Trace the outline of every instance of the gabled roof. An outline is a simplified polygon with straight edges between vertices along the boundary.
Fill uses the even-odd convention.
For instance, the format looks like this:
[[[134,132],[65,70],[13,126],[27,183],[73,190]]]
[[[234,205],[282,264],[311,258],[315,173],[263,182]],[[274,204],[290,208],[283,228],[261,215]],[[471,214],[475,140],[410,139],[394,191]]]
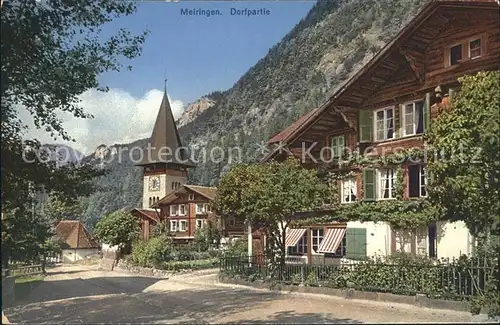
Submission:
[[[157,208],[161,206],[161,205],[165,205],[170,203],[178,198],[181,194],[185,194],[189,191],[195,192],[209,200],[213,200],[216,196],[217,188],[215,187],[209,187],[194,185],[189,185],[185,184],[175,191],[171,192],[151,206],[153,208]]]
[[[159,220],[158,215],[156,211],[153,209],[144,209],[134,208],[131,212],[132,214],[137,213],[146,217],[153,221],[157,222],[158,224]]]
[[[313,116],[315,116],[315,113],[320,109],[316,108],[311,111],[305,114],[300,117],[294,122],[289,126],[277,134],[270,138],[267,142],[269,144],[277,143],[282,142],[284,143],[288,141],[295,132]]]
[[[186,184],[183,186],[201,195],[210,200],[213,200],[215,197],[217,192],[217,188],[215,187],[209,187],[194,185],[188,185]]]
[[[141,166],[158,163],[164,163],[184,166],[185,167],[193,167],[194,165],[189,159],[188,155],[185,149],[182,148],[182,144],[178,132],[170,105],[167,93],[165,88],[163,97],[154,126],[153,131],[148,143],[151,148],[151,154],[149,157],[146,151],[141,162],[136,165]]]
[[[385,77],[392,77],[396,71],[390,71],[390,68],[398,69],[400,67],[390,62],[389,66],[382,66],[382,63],[392,55],[394,59],[404,62],[407,67],[402,67],[410,69],[409,65],[404,56],[404,50],[399,45],[405,41],[411,41],[411,46],[422,49],[428,45],[424,41],[427,36],[427,42],[439,33],[439,28],[447,24],[451,19],[444,16],[441,22],[438,18],[435,22],[436,26],[432,26],[413,39],[410,38],[418,33],[418,29],[430,19],[436,12],[439,7],[472,8],[498,9],[498,3],[494,0],[430,0],[420,11],[388,44],[351,78],[320,107],[302,116],[291,125],[279,133],[268,140],[268,144],[272,144],[281,142],[287,144],[291,143],[300,134],[306,130],[311,125],[317,122],[321,117],[323,113],[329,110],[334,110],[341,115],[348,124],[350,124],[340,109],[346,107],[350,107],[347,91],[355,87],[359,87],[360,91],[355,95],[360,96],[368,97],[372,94],[367,91],[361,91],[361,89],[377,89],[383,85],[382,76],[371,76],[376,69]],[[273,151],[262,160],[266,160],[275,155],[277,153]],[[419,71],[414,71],[415,78],[419,78]],[[366,77],[367,81],[362,79]]]
[[[80,221],[74,220],[64,220],[59,222],[55,229],[56,234],[62,239],[67,247],[62,247],[65,248],[79,249],[92,248],[100,248],[99,244],[94,240],[85,227]]]

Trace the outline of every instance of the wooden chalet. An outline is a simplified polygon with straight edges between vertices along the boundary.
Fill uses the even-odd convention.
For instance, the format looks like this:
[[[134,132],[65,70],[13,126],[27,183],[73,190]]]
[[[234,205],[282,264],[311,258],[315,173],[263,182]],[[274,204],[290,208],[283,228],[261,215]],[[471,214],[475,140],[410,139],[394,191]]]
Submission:
[[[335,160],[348,150],[356,150],[366,156],[383,156],[403,149],[424,147],[423,136],[432,124],[432,120],[447,106],[449,99],[459,87],[458,77],[483,71],[500,70],[500,17],[499,4],[492,0],[468,0],[458,1],[438,0],[429,2],[410,23],[367,64],[340,88],[325,104],[303,116],[289,127],[268,141],[277,147],[262,160],[283,159],[288,156],[300,158],[305,165],[318,168],[326,165],[335,170]],[[436,257],[454,257],[464,254],[470,254],[473,241],[466,226],[462,222],[437,224],[411,232],[395,232],[386,224],[362,223],[357,222],[335,226],[345,230],[328,230],[329,225],[320,225],[307,229],[293,229],[287,235],[288,254],[307,255],[310,262],[314,254],[327,253],[322,256],[344,257],[348,256],[387,255],[399,250]],[[396,167],[386,167],[377,169],[355,170],[354,177],[339,182],[341,202],[347,204],[362,201],[395,200]],[[424,163],[408,163],[403,167],[404,199],[425,198],[426,194],[427,177]],[[309,156],[306,150],[315,144]]]
[[[211,224],[220,228],[224,238],[235,238],[244,236],[244,224],[233,219],[222,219],[216,216],[212,209],[211,203],[215,197],[217,189],[218,188],[184,184],[178,189],[171,193],[152,205],[153,208],[158,210],[162,221],[166,223],[171,232],[176,243],[187,243],[194,239],[196,231],[207,225]]]

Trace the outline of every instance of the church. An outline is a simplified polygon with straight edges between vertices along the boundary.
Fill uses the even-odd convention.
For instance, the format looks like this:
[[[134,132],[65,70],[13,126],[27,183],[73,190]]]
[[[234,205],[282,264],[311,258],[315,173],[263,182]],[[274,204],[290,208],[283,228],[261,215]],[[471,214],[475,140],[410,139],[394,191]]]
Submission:
[[[141,237],[147,241],[150,237],[154,227],[163,223],[173,236],[174,243],[183,244],[193,240],[197,230],[207,225],[217,226],[221,230],[224,242],[244,236],[244,224],[235,219],[222,220],[216,216],[211,207],[211,202],[215,197],[217,188],[188,184],[188,169],[197,167],[189,158],[187,150],[182,145],[165,87],[164,93],[151,136],[140,160],[136,165],[143,168],[143,191],[142,208],[134,209],[130,212],[141,221]]]

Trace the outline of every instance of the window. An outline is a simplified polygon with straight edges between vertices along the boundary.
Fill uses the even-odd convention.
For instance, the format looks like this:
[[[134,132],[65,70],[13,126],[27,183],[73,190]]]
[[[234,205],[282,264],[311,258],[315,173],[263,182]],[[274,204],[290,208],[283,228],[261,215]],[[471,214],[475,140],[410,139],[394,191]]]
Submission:
[[[193,201],[195,199],[195,195],[193,194],[189,194],[188,196],[188,200],[191,201]]]
[[[308,250],[308,239],[307,230],[305,233],[298,242],[296,246],[294,246],[288,247],[288,254],[291,255],[298,255],[307,254]]]
[[[386,108],[379,110],[375,111],[375,134],[376,140],[380,141],[394,138],[393,112],[393,107],[390,108]]]
[[[427,197],[426,188],[426,182],[425,167],[421,165],[409,165],[408,168],[408,173],[409,177],[408,181],[409,187],[409,197],[414,198],[423,197]]]
[[[408,103],[404,105],[404,133],[406,136],[411,135],[419,134],[423,133],[423,109],[424,105],[423,101],[416,101],[418,102]]]
[[[461,62],[462,58],[462,50],[463,46],[461,43],[450,48],[450,66],[455,65]]]
[[[204,207],[204,205],[202,204],[196,204],[196,213],[199,214],[203,214],[205,212]]]
[[[481,40],[479,37],[478,39],[470,40],[469,43],[469,58],[472,59],[477,58],[481,56]]]
[[[324,230],[323,228],[320,228],[316,229],[311,229],[312,241],[313,250],[317,253],[319,246],[323,240],[324,234]]]
[[[153,198],[149,197],[149,205],[152,205],[152,199]]]
[[[351,178],[342,181],[341,192],[341,202],[344,203],[349,203],[354,202],[356,201],[357,187],[356,179],[355,178]]]
[[[170,223],[170,231],[173,232],[177,232],[178,230],[178,221],[176,220],[171,220]]]
[[[345,145],[345,136],[341,135],[343,136],[337,136],[332,138],[331,146],[332,150],[332,154],[334,158],[336,158],[341,157],[344,151]]]
[[[381,169],[383,170],[379,170],[379,188],[380,190],[378,198],[381,199],[393,199],[396,197],[395,188],[395,182],[396,174],[394,169]]]
[[[331,254],[331,257],[342,257],[346,256],[347,240],[347,238],[345,234],[339,246],[334,254]]]
[[[185,220],[181,220],[179,224],[179,231],[183,232],[187,231],[188,226],[188,222]]]
[[[198,229],[203,228],[206,224],[206,220],[202,219],[196,219],[196,229]]]
[[[211,205],[207,203],[205,203],[204,206],[204,212],[212,212]]]
[[[170,215],[173,216],[178,215],[178,206],[176,205],[171,205],[170,208]]]
[[[182,204],[183,205],[179,205],[179,215],[186,215],[186,205]]]
[[[235,225],[235,219],[233,218],[229,218],[228,221],[228,225],[232,227],[236,226]]]

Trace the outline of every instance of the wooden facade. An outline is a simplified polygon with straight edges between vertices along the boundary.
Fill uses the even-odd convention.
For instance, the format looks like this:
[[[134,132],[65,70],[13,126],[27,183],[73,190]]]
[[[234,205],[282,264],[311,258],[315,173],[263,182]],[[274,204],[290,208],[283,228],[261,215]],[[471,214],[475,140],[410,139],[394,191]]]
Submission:
[[[500,13],[498,4],[493,1],[432,1],[377,55],[323,105],[289,130],[283,132],[284,149],[269,154],[264,160],[281,159],[291,155],[301,159],[304,164],[313,167],[326,167],[333,170],[338,168],[334,161],[324,161],[329,156],[321,155],[321,149],[340,143],[333,137],[342,136],[342,145],[346,151],[358,150],[364,156],[383,156],[410,148],[421,148],[425,145],[423,136],[441,110],[447,107],[450,96],[459,88],[458,77],[483,71],[500,70]],[[354,176],[351,180],[340,182],[341,198],[346,204],[351,202],[396,199],[390,182],[395,182],[395,173],[393,169],[367,170],[353,168]],[[404,199],[426,197],[425,164],[408,163],[403,168]],[[304,158],[303,143],[317,142],[317,149],[309,151],[313,157]],[[391,252],[396,250],[396,234],[392,231]],[[418,250],[414,234],[410,246],[413,253]],[[346,196],[342,189],[350,186],[355,186]]]
[[[241,237],[244,233],[244,225],[239,222],[221,219],[213,212],[211,204],[216,194],[216,188],[191,185],[184,184],[179,189],[171,193],[154,204],[153,207],[159,211],[160,218],[167,226],[170,231],[174,236],[174,241],[179,244],[188,242],[194,239],[197,230],[207,225],[217,226],[222,232],[223,237]]]

